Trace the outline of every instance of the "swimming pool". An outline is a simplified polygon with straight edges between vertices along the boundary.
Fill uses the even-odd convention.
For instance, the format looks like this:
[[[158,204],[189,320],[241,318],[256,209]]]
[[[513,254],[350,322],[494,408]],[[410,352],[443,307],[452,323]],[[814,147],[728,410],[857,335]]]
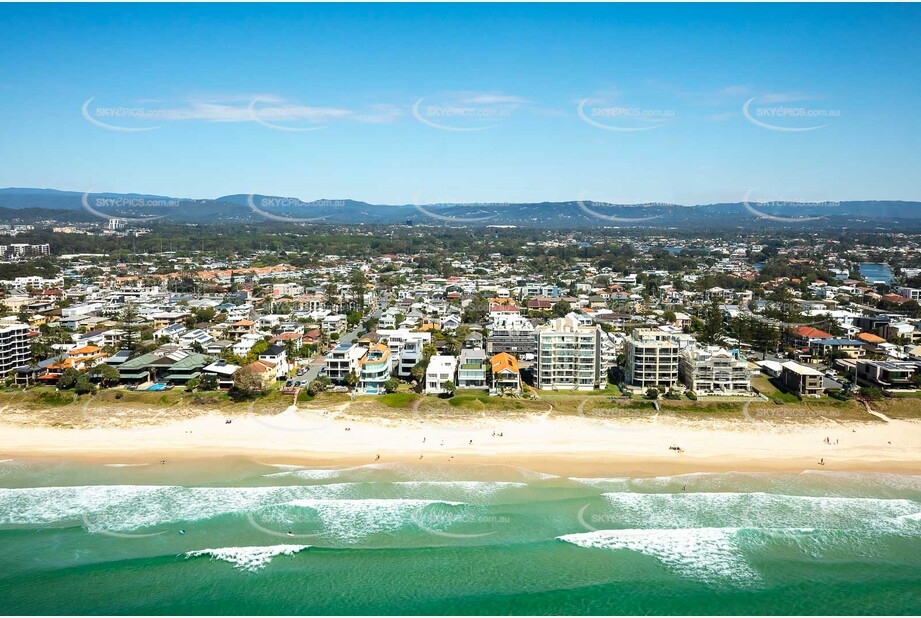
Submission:
[[[157,383],[152,385],[145,390],[150,391],[160,391],[165,390],[166,386],[166,384],[162,383]]]

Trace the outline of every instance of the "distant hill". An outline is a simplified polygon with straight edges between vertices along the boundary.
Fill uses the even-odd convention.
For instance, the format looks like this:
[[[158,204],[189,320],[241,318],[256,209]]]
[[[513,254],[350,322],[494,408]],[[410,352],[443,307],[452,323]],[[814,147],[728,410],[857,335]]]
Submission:
[[[256,222],[262,221],[346,224],[399,224],[410,220],[417,224],[474,226],[507,225],[547,228],[622,227],[642,226],[647,227],[766,227],[804,225],[811,227],[869,227],[903,223],[921,226],[921,201],[850,201],[823,204],[749,203],[727,203],[686,206],[670,204],[644,204],[616,205],[587,201],[496,204],[378,205],[347,199],[323,199],[306,202],[291,197],[260,195],[229,195],[211,199],[194,199],[142,194],[85,193],[31,188],[0,188],[0,219],[82,221],[108,217],[162,217],[169,221],[183,223]]]

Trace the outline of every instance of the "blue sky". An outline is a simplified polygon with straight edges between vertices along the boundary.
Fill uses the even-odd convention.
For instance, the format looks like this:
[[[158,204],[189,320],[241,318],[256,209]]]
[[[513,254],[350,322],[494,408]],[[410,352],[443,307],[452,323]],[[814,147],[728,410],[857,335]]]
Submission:
[[[307,200],[350,198],[376,203],[489,202],[590,199],[614,202],[671,202],[687,204],[741,200],[746,193],[759,200],[921,199],[921,68],[921,7],[914,5],[195,5],[96,5],[0,5],[0,39],[3,43],[0,89],[0,185],[206,197],[237,193],[288,195]]]

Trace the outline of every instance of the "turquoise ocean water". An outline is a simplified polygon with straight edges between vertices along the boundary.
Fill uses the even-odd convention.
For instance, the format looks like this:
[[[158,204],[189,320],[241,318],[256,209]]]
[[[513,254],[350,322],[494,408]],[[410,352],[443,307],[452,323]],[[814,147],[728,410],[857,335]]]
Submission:
[[[558,477],[505,466],[411,465],[383,464],[344,469],[277,466],[236,459],[207,463],[128,465],[21,461],[0,461],[0,614],[913,614],[921,608],[921,476],[812,472],[797,474],[696,474],[671,477],[588,479]]]

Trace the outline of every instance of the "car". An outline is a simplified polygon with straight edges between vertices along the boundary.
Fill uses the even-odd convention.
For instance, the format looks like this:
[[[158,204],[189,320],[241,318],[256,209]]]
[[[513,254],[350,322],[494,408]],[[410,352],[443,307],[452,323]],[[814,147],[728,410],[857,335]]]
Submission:
[[[292,380],[287,380],[285,384],[285,387],[291,387],[292,385]]]
[[[294,383],[295,388],[296,387],[300,387],[302,385],[302,381],[298,380],[297,379]]]

